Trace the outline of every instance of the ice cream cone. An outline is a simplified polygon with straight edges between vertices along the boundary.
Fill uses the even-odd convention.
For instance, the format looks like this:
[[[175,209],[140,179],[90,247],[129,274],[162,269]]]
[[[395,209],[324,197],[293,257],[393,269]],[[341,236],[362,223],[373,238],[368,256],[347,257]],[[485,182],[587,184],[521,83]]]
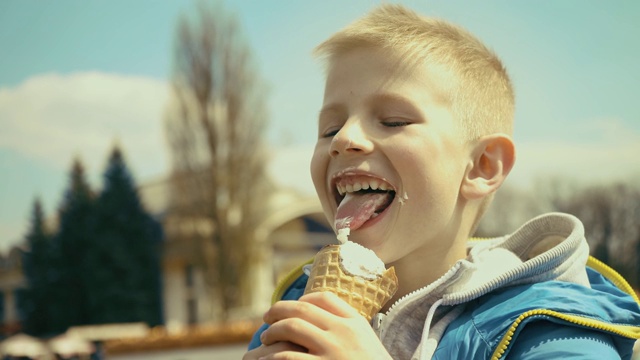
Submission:
[[[339,245],[329,245],[322,248],[314,260],[305,290],[305,294],[314,292],[327,291],[333,292],[352,306],[369,321],[396,292],[398,283],[394,268],[387,269],[373,280],[369,280],[359,276],[347,273],[341,263]]]

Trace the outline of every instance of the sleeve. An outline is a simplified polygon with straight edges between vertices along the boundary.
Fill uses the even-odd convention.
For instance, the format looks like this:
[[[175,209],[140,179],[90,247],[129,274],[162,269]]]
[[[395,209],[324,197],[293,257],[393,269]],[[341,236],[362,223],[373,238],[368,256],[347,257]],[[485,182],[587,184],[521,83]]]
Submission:
[[[262,345],[260,338],[261,333],[268,328],[268,324],[263,324],[254,334],[249,344],[248,349],[248,350],[252,350]]]
[[[303,274],[294,281],[284,293],[281,300],[296,300],[303,295],[307,280],[308,280],[308,276]],[[248,346],[248,350],[254,349],[262,345],[260,338],[261,333],[268,328],[268,324],[263,324],[254,334]]]
[[[507,355],[505,359],[531,360],[554,359],[629,359],[625,356],[622,358],[616,347],[614,339],[607,333],[595,330],[571,326],[566,326],[547,321],[537,321],[526,325],[519,334]]]

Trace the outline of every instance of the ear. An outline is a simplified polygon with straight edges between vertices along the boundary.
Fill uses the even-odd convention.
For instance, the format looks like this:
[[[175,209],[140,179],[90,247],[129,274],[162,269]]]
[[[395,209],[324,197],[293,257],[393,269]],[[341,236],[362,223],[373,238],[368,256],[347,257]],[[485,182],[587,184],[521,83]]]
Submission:
[[[492,193],[498,189],[504,181],[511,170],[515,162],[515,150],[513,142],[511,138],[504,134],[492,134],[479,139],[472,150],[471,157],[471,161],[468,166],[460,190],[462,195],[469,200],[482,198]]]

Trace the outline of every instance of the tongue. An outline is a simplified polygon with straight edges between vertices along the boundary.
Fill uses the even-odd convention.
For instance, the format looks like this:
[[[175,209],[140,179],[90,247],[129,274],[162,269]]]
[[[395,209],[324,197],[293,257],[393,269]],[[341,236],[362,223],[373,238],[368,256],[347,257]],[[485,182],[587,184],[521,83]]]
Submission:
[[[337,210],[335,225],[336,229],[349,228],[352,230],[358,229],[365,222],[373,216],[376,210],[381,208],[389,201],[390,193],[347,193],[345,197],[341,202]]]

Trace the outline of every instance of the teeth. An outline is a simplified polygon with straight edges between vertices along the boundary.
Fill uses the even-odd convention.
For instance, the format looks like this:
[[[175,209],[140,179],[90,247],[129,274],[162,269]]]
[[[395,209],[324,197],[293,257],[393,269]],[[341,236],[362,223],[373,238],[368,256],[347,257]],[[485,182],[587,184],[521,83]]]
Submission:
[[[342,196],[348,193],[356,192],[362,190],[369,190],[367,189],[376,190],[386,191],[394,189],[388,184],[383,183],[378,180],[371,180],[368,182],[361,182],[363,183],[358,182],[351,184],[346,184],[344,185],[340,184],[336,184],[336,188],[340,196]]]

